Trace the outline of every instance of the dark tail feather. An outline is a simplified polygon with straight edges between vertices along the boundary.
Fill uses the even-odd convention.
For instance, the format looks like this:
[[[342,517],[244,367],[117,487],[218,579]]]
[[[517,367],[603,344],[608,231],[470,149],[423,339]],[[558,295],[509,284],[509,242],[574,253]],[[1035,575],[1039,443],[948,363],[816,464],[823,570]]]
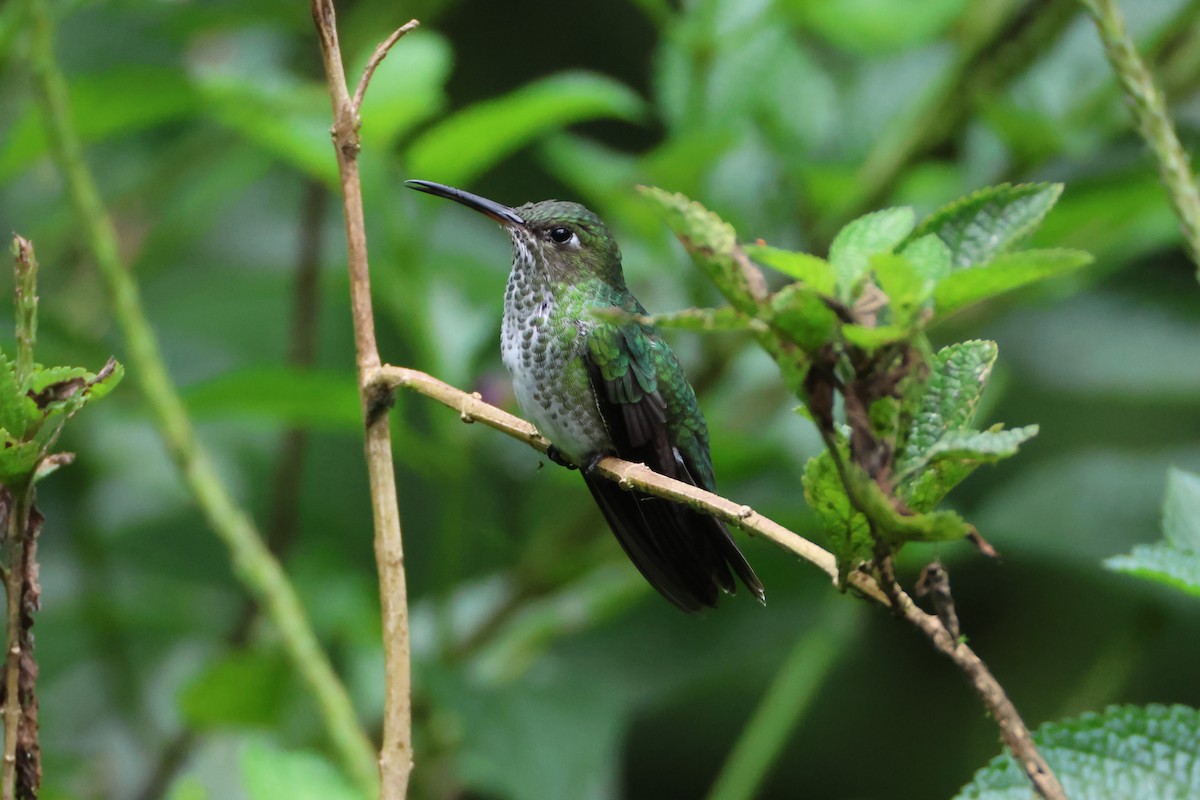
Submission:
[[[764,598],[763,587],[746,560],[735,545],[723,523],[685,506],[638,492],[622,490],[617,484],[597,476],[584,475],[584,479],[622,548],[649,583],[668,600],[684,611],[695,612],[705,607],[716,607],[721,591],[732,594],[736,589],[730,569],[761,602]]]

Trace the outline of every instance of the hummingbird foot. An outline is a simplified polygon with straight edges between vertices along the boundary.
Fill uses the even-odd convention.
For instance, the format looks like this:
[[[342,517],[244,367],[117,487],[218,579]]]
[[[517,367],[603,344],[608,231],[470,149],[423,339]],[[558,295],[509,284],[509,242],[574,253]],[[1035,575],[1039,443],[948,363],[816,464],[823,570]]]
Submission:
[[[595,472],[601,460],[610,454],[603,452],[596,452],[587,457],[580,468],[583,473],[588,476],[592,476]]]
[[[572,462],[556,447],[551,443],[546,452],[547,457],[554,463],[571,470],[579,468]]]

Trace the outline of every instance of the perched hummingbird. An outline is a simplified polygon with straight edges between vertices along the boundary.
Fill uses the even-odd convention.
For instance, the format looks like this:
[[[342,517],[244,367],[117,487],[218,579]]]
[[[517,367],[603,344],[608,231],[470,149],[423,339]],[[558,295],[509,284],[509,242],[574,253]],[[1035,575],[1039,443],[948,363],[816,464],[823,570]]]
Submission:
[[[432,182],[409,179],[408,187],[459,202],[504,225],[513,243],[513,266],[506,288],[502,332],[502,355],[521,409],[551,443],[550,458],[567,466],[578,465],[587,485],[623,549],[649,583],[678,608],[690,612],[716,606],[720,591],[735,592],[734,574],[762,602],[764,589],[722,522],[681,504],[636,491],[628,491],[594,473],[597,462],[607,454],[645,464],[657,472],[713,492],[715,484],[706,426],[693,391],[671,349],[654,325],[606,319],[592,312],[611,308],[642,317],[647,312],[626,287],[617,243],[598,216],[579,204],[550,200],[511,208],[468,192]]]

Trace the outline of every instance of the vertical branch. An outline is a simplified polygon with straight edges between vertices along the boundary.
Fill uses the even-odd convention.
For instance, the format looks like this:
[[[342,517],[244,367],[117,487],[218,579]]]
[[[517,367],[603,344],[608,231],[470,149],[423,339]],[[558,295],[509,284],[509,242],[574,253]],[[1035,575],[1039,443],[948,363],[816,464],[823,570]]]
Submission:
[[[235,572],[276,626],[290,661],[313,696],[337,756],[363,792],[374,794],[378,785],[371,744],[358,721],[348,695],[317,640],[297,594],[276,559],[269,552],[250,516],[234,502],[200,442],[160,354],[157,339],[143,308],[138,287],[119,254],[116,232],[85,160],[78,135],[72,125],[66,81],[54,57],[53,26],[44,0],[27,0],[31,16],[30,59],[47,127],[49,150],[63,174],[66,190],[82,225],[88,248],[109,291],[115,317],[125,339],[130,370],[148,404],[168,451],[209,524],[228,549]]]
[[[388,417],[374,378],[381,365],[375,338],[360,176],[358,168],[360,107],[373,72],[394,43],[418,24],[415,19],[400,28],[377,47],[367,65],[352,98],[348,90],[336,28],[336,18],[332,0],[312,0],[312,13],[319,37],[331,101],[334,123],[331,131],[342,188],[359,390],[365,426],[365,446],[375,531],[375,552],[379,576],[385,664],[385,701],[382,744],[379,756],[382,799],[400,800],[406,796],[412,765],[410,663],[406,579]]]
[[[4,573],[6,600],[6,641],[4,677],[4,745],[2,769],[0,769],[0,797],[4,800],[15,800],[18,729],[21,718],[19,683],[21,652],[19,633],[20,629],[20,601],[22,590],[23,537],[19,522],[20,515],[15,495],[6,489],[0,489],[0,505],[6,518],[5,531],[8,555],[8,563]]]
[[[1200,192],[1197,188],[1188,157],[1175,132],[1163,95],[1146,65],[1140,57],[1125,25],[1124,19],[1114,0],[1080,0],[1088,9],[1096,25],[1109,62],[1117,76],[1130,106],[1138,132],[1150,147],[1158,163],[1160,174],[1172,206],[1180,222],[1191,259],[1197,266],[1197,278],[1200,279]]]

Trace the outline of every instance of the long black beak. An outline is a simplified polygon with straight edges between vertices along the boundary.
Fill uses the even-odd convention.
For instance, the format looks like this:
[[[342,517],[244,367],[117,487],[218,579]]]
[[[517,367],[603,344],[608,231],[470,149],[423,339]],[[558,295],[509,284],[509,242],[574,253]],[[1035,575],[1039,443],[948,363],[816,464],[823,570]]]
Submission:
[[[449,186],[428,181],[420,180],[406,180],[405,185],[413,189],[455,201],[484,214],[505,226],[515,225],[524,226],[525,222],[513,209],[477,195]]]

